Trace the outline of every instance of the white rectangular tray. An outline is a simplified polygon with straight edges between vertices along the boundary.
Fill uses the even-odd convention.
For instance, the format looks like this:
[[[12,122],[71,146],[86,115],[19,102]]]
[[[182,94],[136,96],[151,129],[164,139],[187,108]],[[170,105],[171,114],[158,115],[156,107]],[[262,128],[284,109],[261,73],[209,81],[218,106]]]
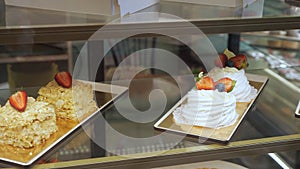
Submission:
[[[154,124],[154,128],[161,130],[165,130],[174,132],[187,135],[198,137],[205,138],[218,141],[225,142],[229,141],[248,112],[259,95],[262,91],[266,84],[268,80],[268,78],[264,76],[258,75],[248,74],[246,75],[251,85],[257,89],[258,93],[257,95],[250,103],[238,102],[236,108],[236,112],[237,112],[239,116],[235,124],[234,124],[230,126],[217,129],[208,128],[204,127],[187,125],[180,124],[176,124],[173,119],[173,111],[183,103],[186,99],[186,97],[184,97],[176,104],[158,121]]]
[[[94,116],[120,96],[128,90],[128,88],[120,86],[111,85],[109,84],[89,82],[84,81],[85,83],[89,83],[94,85],[94,92],[101,92],[113,95],[110,99],[100,105],[99,104],[99,109],[94,112],[92,112],[83,117],[79,122],[76,122],[68,120],[61,119],[57,119],[58,131],[50,136],[50,138],[46,140],[43,144],[36,146],[32,148],[26,149],[17,148],[9,145],[0,145],[0,160],[7,162],[24,166],[28,166],[32,164],[36,161],[43,155],[50,150],[56,145],[69,136],[74,131]]]

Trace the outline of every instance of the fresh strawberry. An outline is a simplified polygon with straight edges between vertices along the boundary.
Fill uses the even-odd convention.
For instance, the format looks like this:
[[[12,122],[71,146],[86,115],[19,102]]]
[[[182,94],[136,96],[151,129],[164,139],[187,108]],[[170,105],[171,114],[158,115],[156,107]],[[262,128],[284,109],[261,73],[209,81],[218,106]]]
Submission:
[[[230,79],[232,78],[225,77],[221,79],[220,79],[216,82],[215,83],[215,87],[220,91],[231,92],[235,86],[236,82],[237,81]],[[226,85],[225,86],[225,89],[223,85],[219,85],[222,84]]]
[[[201,78],[200,77],[199,81],[196,82],[196,88],[199,90],[203,90],[201,89],[206,90],[213,90],[214,88],[214,83],[212,78],[208,76],[205,76]]]
[[[65,88],[70,88],[72,85],[72,77],[70,73],[68,72],[60,72],[56,74],[55,77],[55,81],[61,86]]]
[[[27,104],[27,93],[24,91],[19,91],[14,94],[10,96],[9,101],[11,106],[15,108],[17,110],[21,112],[24,112],[26,108]]]
[[[219,54],[219,57],[214,60],[215,67],[216,66],[222,68],[223,68],[227,65],[228,59],[226,55],[224,54]]]
[[[229,59],[230,62],[233,62],[235,68],[240,69],[238,70],[243,69],[249,66],[248,65],[248,64],[246,55],[242,54],[240,54],[236,56]]]

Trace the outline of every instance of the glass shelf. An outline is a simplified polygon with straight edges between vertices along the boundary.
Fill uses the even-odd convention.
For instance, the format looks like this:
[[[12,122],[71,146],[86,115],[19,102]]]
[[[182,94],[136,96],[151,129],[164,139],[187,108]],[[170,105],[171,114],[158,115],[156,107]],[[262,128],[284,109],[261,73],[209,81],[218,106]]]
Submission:
[[[297,88],[300,88],[300,55],[299,51],[300,47],[300,37],[293,37],[282,35],[271,35],[265,32],[258,32],[254,33],[246,33],[242,34],[242,41],[249,45],[253,47],[253,51],[255,51],[261,54],[260,60],[261,58],[268,64],[271,69],[270,70],[279,76],[285,79]]]
[[[192,23],[205,33],[226,33],[243,32],[265,30],[296,29],[300,23],[300,15],[292,13],[293,7],[279,0],[258,0],[245,8],[238,7],[233,8],[183,3],[161,2],[147,9],[142,10],[141,12],[153,12],[166,13],[180,17]],[[25,8],[7,6],[5,16],[6,22],[1,24],[0,29],[0,43],[28,43],[25,38],[21,40],[18,36],[31,36],[34,42],[52,42],[78,40],[86,40],[97,30],[109,22],[117,18],[117,15],[113,16],[93,15],[51,11]],[[146,30],[150,28],[164,30],[169,30],[174,27],[179,27],[183,22],[168,20],[163,21],[131,24],[123,23],[116,24],[111,31],[118,30],[119,32],[126,31]],[[20,21],[19,16],[25,17]],[[46,20],[41,18],[48,18]]]

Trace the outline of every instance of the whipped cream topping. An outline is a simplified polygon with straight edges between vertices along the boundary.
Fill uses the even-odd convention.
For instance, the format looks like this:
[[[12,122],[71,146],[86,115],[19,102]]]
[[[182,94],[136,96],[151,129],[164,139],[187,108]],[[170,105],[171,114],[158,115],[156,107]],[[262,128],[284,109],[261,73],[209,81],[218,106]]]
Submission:
[[[173,112],[173,116],[176,123],[183,124],[199,126],[211,128],[219,128],[229,126],[234,124],[238,116],[236,112],[236,101],[235,96],[229,93],[223,92],[219,92],[216,90],[201,90],[191,89],[186,96],[187,98],[185,102]]]
[[[239,70],[235,68],[228,67],[222,68],[216,67],[209,71],[208,76],[210,76],[215,81],[216,81],[224,77],[228,77],[236,81],[236,83],[234,89],[229,93],[232,93],[236,98],[237,102],[249,102],[256,97],[257,93],[257,91],[254,87],[250,85],[248,80],[246,76],[245,77],[245,72],[242,68],[242,70]]]

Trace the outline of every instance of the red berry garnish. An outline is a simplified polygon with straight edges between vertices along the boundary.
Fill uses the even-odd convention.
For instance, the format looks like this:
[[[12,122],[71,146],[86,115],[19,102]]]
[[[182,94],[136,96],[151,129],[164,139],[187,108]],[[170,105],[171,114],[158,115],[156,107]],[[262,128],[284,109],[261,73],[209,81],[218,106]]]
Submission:
[[[240,70],[240,69],[244,69],[248,67],[248,64],[246,55],[242,54],[240,54],[236,56],[229,59],[230,62],[233,62],[234,67]]]
[[[55,77],[55,81],[61,86],[65,88],[70,88],[72,85],[72,77],[70,73],[68,72],[60,72],[56,74]]]
[[[227,65],[228,59],[226,55],[224,54],[219,54],[219,57],[214,60],[215,67],[216,66],[222,68],[223,68]]]
[[[24,112],[26,108],[27,104],[27,93],[24,91],[19,91],[10,96],[9,101],[10,105],[16,109],[17,110],[21,112]]]
[[[213,90],[214,88],[214,83],[212,78],[208,76],[205,76],[201,78],[200,77],[199,81],[196,82],[196,88],[199,90],[203,90],[201,89],[206,90]]]
[[[221,79],[219,79],[219,80],[215,82],[215,87],[220,91],[231,92],[235,86],[236,82],[237,81],[230,79],[232,78],[225,77]],[[223,85],[219,85],[221,84],[225,84],[224,85],[225,88],[223,90]],[[222,86],[222,90],[221,88]]]

